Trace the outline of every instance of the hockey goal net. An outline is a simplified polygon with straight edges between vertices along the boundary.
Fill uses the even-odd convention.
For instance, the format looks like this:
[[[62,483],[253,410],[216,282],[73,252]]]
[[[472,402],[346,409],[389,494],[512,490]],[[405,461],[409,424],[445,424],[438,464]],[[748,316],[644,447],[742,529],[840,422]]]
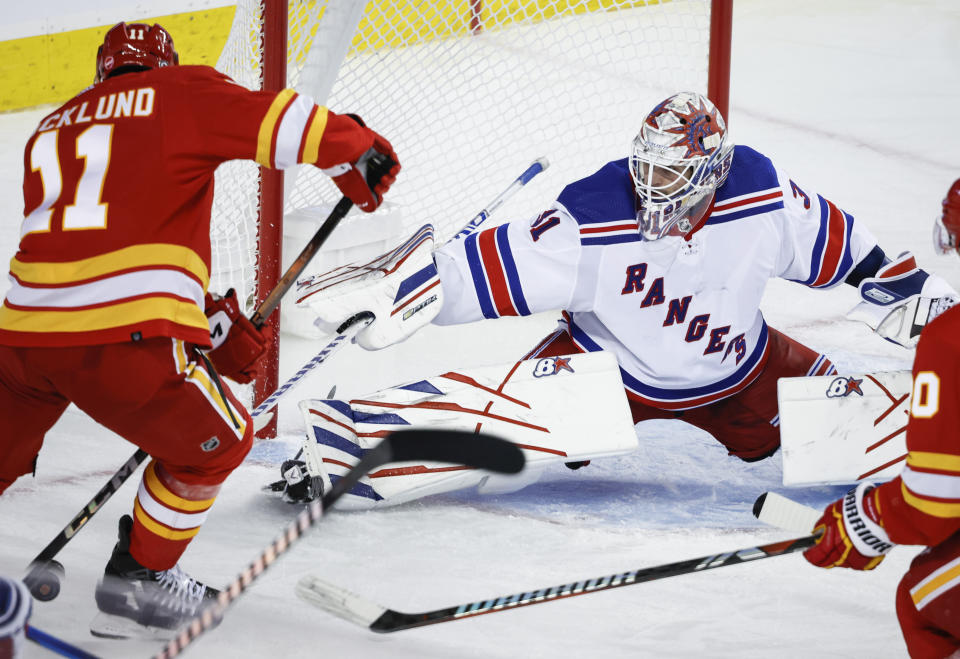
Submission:
[[[726,115],[729,57],[731,0],[290,0],[287,7],[286,85],[339,112],[354,112],[392,142],[404,168],[380,213],[390,217],[379,225],[350,216],[336,234],[372,233],[378,225],[391,232],[433,222],[441,239],[454,233],[537,157],[547,156],[552,166],[524,191],[505,204],[491,224],[530,214],[555,197],[565,183],[587,175],[609,160],[624,157],[645,113],[659,100],[682,89],[708,93]],[[257,245],[279,244],[282,218],[261,214],[258,167],[249,162],[233,162],[219,169],[214,209],[212,290],[232,288],[253,307],[257,278],[262,275]],[[252,89],[262,86],[264,45],[278,36],[263,27],[264,8],[259,0],[241,0],[217,68]],[[317,219],[339,199],[339,191],[317,169],[305,166],[286,172],[283,214],[288,217],[304,209],[317,209]],[[291,260],[306,241],[305,236],[285,259]]]

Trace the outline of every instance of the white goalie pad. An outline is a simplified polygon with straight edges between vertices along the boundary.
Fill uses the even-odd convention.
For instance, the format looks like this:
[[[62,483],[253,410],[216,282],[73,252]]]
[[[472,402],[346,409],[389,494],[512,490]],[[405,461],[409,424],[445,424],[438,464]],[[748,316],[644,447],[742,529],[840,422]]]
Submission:
[[[861,480],[878,481],[890,480],[901,471],[906,454],[906,427],[909,415],[912,380],[910,371],[894,371],[859,375],[780,378],[778,385],[781,442],[783,453],[783,485],[800,486],[831,484],[850,484]]]
[[[364,453],[390,431],[412,428],[440,428],[489,433],[512,441],[522,447],[528,464],[516,477],[494,474],[464,466],[436,463],[395,463],[367,475],[339,501],[342,508],[357,509],[396,505],[432,494],[473,487],[484,493],[512,492],[536,481],[545,465],[624,454],[637,449],[637,438],[616,360],[606,352],[526,360],[509,364],[458,370],[399,386],[356,400],[303,400],[300,405],[306,424],[304,455],[309,473],[322,477],[325,489],[357,463]]]
[[[363,311],[374,313],[375,321],[357,335],[357,343],[367,350],[377,350],[402,341],[435,318],[443,304],[439,275],[433,261],[434,232],[432,225],[426,224],[395,248],[365,263],[352,263],[297,281],[297,305],[310,307],[316,315],[315,325],[326,333],[333,333],[345,320]]]

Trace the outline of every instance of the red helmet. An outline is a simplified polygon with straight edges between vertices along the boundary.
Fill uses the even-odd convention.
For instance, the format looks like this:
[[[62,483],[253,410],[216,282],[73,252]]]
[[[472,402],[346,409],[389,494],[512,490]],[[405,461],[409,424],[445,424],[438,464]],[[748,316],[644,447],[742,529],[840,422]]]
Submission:
[[[935,244],[939,252],[946,253],[960,246],[960,179],[957,179],[951,186],[942,204],[942,215],[935,225]]]
[[[167,31],[158,24],[150,25],[139,23],[127,24],[121,21],[107,32],[97,55],[97,71],[95,82],[102,82],[115,71],[123,67],[132,66],[144,67],[150,69],[179,64],[179,59],[171,37]]]

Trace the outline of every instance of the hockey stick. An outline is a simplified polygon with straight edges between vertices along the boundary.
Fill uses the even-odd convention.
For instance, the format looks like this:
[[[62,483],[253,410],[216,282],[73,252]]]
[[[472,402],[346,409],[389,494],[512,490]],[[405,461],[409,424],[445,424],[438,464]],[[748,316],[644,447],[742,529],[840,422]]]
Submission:
[[[64,574],[64,565],[52,559],[118,490],[148,456],[142,449],[138,449],[115,473],[111,478],[77,514],[30,563],[27,573],[23,579],[33,597],[40,601],[50,601],[58,596],[60,589],[60,579]]]
[[[517,191],[537,175],[549,167],[549,162],[546,157],[541,157],[536,160],[502,192],[472,219],[456,234],[447,243],[467,236],[471,233],[493,213],[503,203]]]
[[[31,625],[27,625],[25,629],[25,634],[27,639],[48,650],[58,655],[72,659],[99,659],[98,656],[87,652],[82,649],[37,628]]]
[[[119,489],[149,455],[139,448],[81,510],[30,563],[27,573],[23,579],[33,597],[40,601],[51,601],[58,596],[61,586],[60,581],[65,573],[64,566],[54,558],[72,538]],[[271,408],[282,395],[308,372],[325,361],[345,342],[369,324],[372,320],[372,314],[358,314],[345,322],[338,330],[338,336],[306,365],[252,411],[250,416],[255,419]]]
[[[313,358],[305,364],[281,387],[258,405],[254,413],[262,413],[272,409],[288,389],[324,361],[349,338],[351,339],[374,320],[373,314],[360,313],[347,320],[337,331],[337,336]],[[549,167],[549,162],[544,156],[536,160],[502,192],[464,226],[449,242],[470,234],[512,195],[538,174]],[[356,330],[348,334],[344,333],[352,327]],[[358,326],[358,322],[364,323]]]
[[[346,320],[337,330],[337,335],[315,356],[303,366],[279,388],[256,407],[251,414],[255,416],[263,413],[275,406],[277,401],[295,384],[312,370],[324,362],[345,343],[349,343],[348,339],[352,340],[354,336],[371,323],[374,319],[373,314],[362,312]]]
[[[199,636],[217,624],[229,606],[270,566],[304,536],[305,531],[315,524],[336,501],[353,487],[366,473],[386,463],[425,460],[462,464],[499,473],[517,473],[522,470],[525,461],[521,450],[512,443],[487,435],[453,431],[415,429],[395,432],[388,435],[378,444],[366,452],[357,464],[339,479],[323,497],[308,504],[304,509],[268,547],[221,592],[216,603],[209,606],[188,623],[179,636],[170,641],[156,657],[168,659],[178,655]]]
[[[387,633],[467,618],[635,584],[738,564],[804,550],[815,543],[815,535],[757,546],[735,551],[629,571],[570,583],[417,613],[407,613],[384,607],[340,587],[310,575],[301,578],[295,590],[301,599],[348,621],[376,632]]]
[[[765,492],[758,497],[753,506],[753,514],[760,521],[783,529],[798,533],[809,533],[822,515],[822,511],[804,505],[773,492]]]

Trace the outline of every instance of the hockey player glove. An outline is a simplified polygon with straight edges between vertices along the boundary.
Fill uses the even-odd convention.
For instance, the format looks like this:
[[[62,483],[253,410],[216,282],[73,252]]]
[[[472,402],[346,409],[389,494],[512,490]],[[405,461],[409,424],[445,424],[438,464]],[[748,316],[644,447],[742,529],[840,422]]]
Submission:
[[[875,488],[867,483],[860,483],[857,487],[849,491],[843,498],[830,504],[816,524],[813,532],[821,532],[817,544],[804,552],[804,557],[814,565],[825,568],[844,567],[859,570],[871,570],[877,566],[894,545],[890,540],[881,523]]]
[[[260,331],[241,313],[235,291],[231,288],[223,297],[207,294],[205,302],[205,313],[209,322],[212,348],[207,353],[218,373],[241,384],[250,383],[257,375],[257,361],[265,352],[269,337],[269,330]]]
[[[26,627],[32,612],[32,598],[27,588],[22,581],[4,577],[0,577],[0,657],[17,657],[24,651]]]
[[[336,165],[322,170],[326,174],[330,176],[341,192],[365,212],[372,212],[382,203],[383,197],[394,181],[401,168],[397,156],[389,142],[375,131],[370,130],[358,116],[350,114],[346,116],[359,124],[372,138],[372,146],[363,153],[357,160]]]

